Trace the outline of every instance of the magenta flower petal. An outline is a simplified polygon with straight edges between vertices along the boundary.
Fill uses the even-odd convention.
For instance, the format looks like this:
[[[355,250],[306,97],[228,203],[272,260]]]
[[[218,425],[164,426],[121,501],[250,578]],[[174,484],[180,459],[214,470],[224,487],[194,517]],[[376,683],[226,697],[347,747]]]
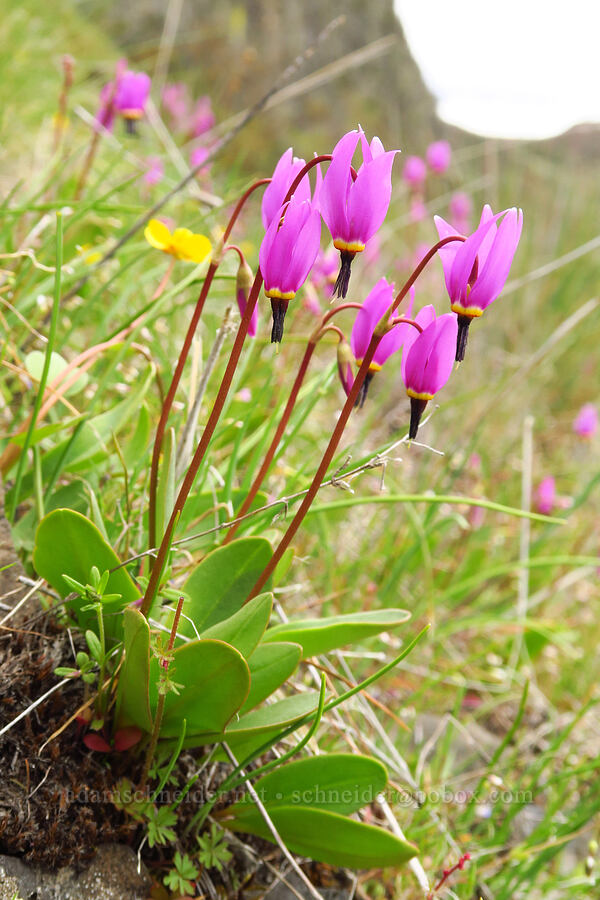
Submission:
[[[321,230],[321,217],[318,209],[313,208],[311,204],[305,201],[310,210],[303,223],[298,233],[293,249],[286,278],[286,284],[289,285],[289,290],[297,291],[305,281],[316,259],[320,248]]]
[[[334,241],[338,239],[349,241],[346,207],[348,191],[352,182],[351,171],[351,163],[359,136],[359,131],[350,131],[338,143],[331,154],[333,158],[325,175],[319,196],[321,213]]]
[[[468,298],[468,303],[483,310],[493,302],[500,294],[506,282],[522,230],[522,212],[514,208],[507,212],[498,229],[484,265],[477,278]]]
[[[290,186],[305,164],[305,159],[293,157],[293,151],[290,146],[281,156],[274,170],[271,182],[265,190],[261,207],[263,225],[266,230],[273,218],[280,210]],[[302,201],[310,198],[310,182],[307,174],[299,184],[295,192],[296,199]]]
[[[451,282],[450,278],[457,251],[461,244],[460,240],[447,244],[438,251],[442,264],[446,288],[450,296],[451,293]],[[434,222],[436,226],[440,240],[456,234],[456,231],[452,225],[439,216],[434,216]]]
[[[394,297],[394,285],[388,282],[386,278],[382,277],[368,294],[357,314],[352,330],[350,344],[353,354],[357,361],[362,360],[370,342],[375,328],[382,316],[391,305]]]
[[[483,222],[473,234],[458,247],[450,275],[450,288],[449,293],[452,302],[467,306],[467,290],[477,255],[481,245],[487,233],[493,226],[495,222],[503,213],[499,213],[491,219]]]
[[[362,168],[355,182],[350,188],[347,211],[350,237],[351,241],[359,240],[364,246],[380,227],[384,220],[390,204],[392,187],[391,182],[391,171],[394,159],[397,151],[389,151],[378,156],[371,162]]]
[[[447,313],[432,321],[413,342],[406,353],[406,361],[402,368],[403,379],[407,390],[411,395],[416,395],[421,399],[427,400],[434,396],[446,383],[449,378],[453,368],[458,326],[456,318],[453,314]]]

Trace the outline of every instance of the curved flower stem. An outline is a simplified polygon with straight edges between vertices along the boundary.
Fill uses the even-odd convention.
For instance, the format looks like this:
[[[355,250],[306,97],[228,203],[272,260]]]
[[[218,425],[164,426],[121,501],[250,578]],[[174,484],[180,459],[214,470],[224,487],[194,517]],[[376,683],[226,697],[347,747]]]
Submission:
[[[233,517],[238,520],[248,512],[253,501],[260,488],[269,469],[288,423],[315,348],[317,343],[311,340],[308,343],[293,384],[284,410],[270,445],[265,455],[260,468],[253,481],[249,491],[241,507]],[[231,541],[241,522],[237,520],[226,534],[223,544],[227,544]]]
[[[347,309],[362,309],[363,304],[356,302],[347,302],[339,305],[331,309],[326,313],[324,315],[322,319],[322,325],[324,325],[332,318],[340,312]]]
[[[315,497],[332,460],[363,383],[376,350],[383,336],[373,334],[351,390],[339,417],[327,447],[307,493],[296,514],[282,538],[271,559],[251,591],[246,602],[261,592],[294,537]]]
[[[186,501],[219,419],[229,391],[247,333],[250,322],[263,283],[263,279],[259,269],[254,280],[248,299],[247,305],[238,330],[226,369],[210,415],[179,492],[152,568],[148,585],[140,609],[143,615],[147,616],[158,589],[159,582],[176,524]]]
[[[343,333],[339,327],[335,325],[329,325],[324,327],[318,332],[317,339],[319,340],[328,332],[332,332],[337,334],[339,342],[344,341],[345,337]]]
[[[211,261],[186,334],[169,389],[162,406],[160,418],[157,426],[152,455],[150,474],[148,515],[149,521],[149,547],[156,547],[156,497],[158,478],[158,465],[167,423],[173,402],[200,318],[215,275],[221,260],[217,255],[216,260]],[[231,216],[222,238],[222,243],[226,244],[233,227],[245,203],[254,191],[264,185],[270,183],[271,178],[258,180],[241,196]]]
[[[465,241],[464,237],[456,235],[444,238],[434,245],[416,268],[394,300],[390,308],[384,313],[375,329],[355,380],[337,422],[328,445],[309,488],[300,507],[282,538],[271,559],[251,591],[246,602],[261,592],[298,530],[316,495],[332,460],[358,396],[377,348],[384,335],[389,318],[398,307],[425,267],[439,249],[454,240]]]
[[[422,333],[423,329],[421,325],[416,321],[412,319],[401,316],[393,318],[389,321],[389,325],[393,327],[400,324],[408,324],[412,326]]]
[[[450,235],[438,241],[427,253],[413,272],[397,295],[388,311],[386,319],[396,310],[410,289],[427,265],[435,255],[442,247],[451,242],[458,241],[464,242],[466,238],[460,235]]]

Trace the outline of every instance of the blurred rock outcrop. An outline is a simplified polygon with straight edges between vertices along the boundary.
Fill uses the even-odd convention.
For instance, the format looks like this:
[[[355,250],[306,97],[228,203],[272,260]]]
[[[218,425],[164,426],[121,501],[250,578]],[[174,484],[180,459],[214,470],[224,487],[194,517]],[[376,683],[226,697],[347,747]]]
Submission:
[[[344,21],[318,47],[292,80],[302,79],[353,54],[347,70],[301,95],[269,111],[245,133],[244,148],[249,156],[260,145],[264,154],[265,135],[271,139],[276,156],[292,142],[304,155],[328,144],[359,121],[369,134],[378,133],[387,144],[415,151],[444,130],[435,114],[435,104],[408,49],[400,23],[394,13],[392,0],[374,0],[369,4],[355,0],[339,3],[304,0],[300,3],[283,0],[222,0],[217,4],[203,0],[174,0],[170,5],[161,0],[138,0],[127,8],[114,0],[85,0],[86,11],[102,23],[136,66],[153,72],[166,13],[178,21],[168,79],[187,81],[197,92],[210,94],[220,120],[261,98],[292,60],[306,49],[333,18],[344,15]],[[360,49],[388,37],[395,37],[370,58],[361,64]]]

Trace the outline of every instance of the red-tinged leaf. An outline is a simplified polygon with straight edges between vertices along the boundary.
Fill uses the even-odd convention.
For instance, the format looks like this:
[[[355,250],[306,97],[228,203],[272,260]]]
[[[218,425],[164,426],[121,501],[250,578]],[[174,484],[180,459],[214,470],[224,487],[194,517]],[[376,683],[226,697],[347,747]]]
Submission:
[[[87,733],[83,738],[83,742],[89,749],[102,752],[110,752],[112,748],[111,747],[104,738],[97,734]]]
[[[142,730],[136,727],[132,726],[123,728],[115,733],[114,742],[114,749],[118,752],[124,752],[137,744],[140,740],[142,736]]]

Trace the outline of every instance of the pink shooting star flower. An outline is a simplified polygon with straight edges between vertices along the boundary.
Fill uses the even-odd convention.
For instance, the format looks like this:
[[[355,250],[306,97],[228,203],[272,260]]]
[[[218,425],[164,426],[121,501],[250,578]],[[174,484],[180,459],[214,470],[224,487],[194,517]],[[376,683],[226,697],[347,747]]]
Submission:
[[[500,294],[505,284],[521,234],[523,217],[521,209],[511,208],[494,215],[489,205],[485,204],[478,229],[463,242],[455,241],[449,243],[439,250],[452,311],[458,315],[458,333],[456,353],[456,361],[464,360],[469,327],[473,318],[480,317],[484,311]],[[441,239],[456,233],[451,225],[437,215],[434,220]],[[501,217],[502,221],[498,227],[497,222]]]
[[[137,73],[127,69],[122,75],[118,84],[114,103],[115,109],[126,121],[127,129],[130,134],[135,134],[135,122],[143,116],[146,103],[149,96],[151,80],[147,74],[142,72]]]
[[[555,485],[555,480],[553,476],[548,476],[539,483],[536,492],[536,507],[539,512],[545,515],[550,515],[554,509],[557,501]]]
[[[456,318],[451,312],[436,318],[433,306],[425,306],[414,319],[424,329],[420,334],[414,328],[405,340],[401,368],[404,385],[410,398],[411,412],[409,438],[414,439],[417,434],[420,421],[427,404],[449,379],[453,367],[458,327]]]
[[[450,164],[452,152],[450,145],[445,139],[431,143],[426,150],[426,161],[431,171],[437,174],[442,174],[447,170]]]
[[[192,112],[191,130],[193,137],[199,137],[212,129],[216,122],[216,118],[212,108],[211,98],[207,94],[198,99],[193,114]]]
[[[362,252],[370,238],[378,231],[386,216],[391,198],[391,170],[397,150],[386,152],[379,138],[375,137],[368,144],[362,129],[349,132],[340,139],[332,153],[332,159],[324,179],[319,198],[323,218],[331,234],[334,245],[340,252],[341,266],[336,285],[336,295],[344,298],[347,294],[352,262],[357,253]],[[351,163],[359,138],[362,146],[363,162],[354,181],[352,175]]]
[[[351,333],[350,346],[356,362],[360,366],[374,333],[376,327],[393,302],[394,296],[394,284],[388,282],[386,278],[382,277],[367,296],[357,314]],[[384,335],[377,347],[357,400],[357,406],[362,407],[366,398],[370,384],[373,378],[390,356],[401,348],[411,331],[415,330],[411,324],[399,325],[394,327]],[[409,304],[405,316],[410,317],[414,301],[414,288],[411,288]]]
[[[294,157],[291,146],[281,156],[274,170],[271,181],[264,192],[261,208],[263,227],[267,230],[273,219],[279,213],[288,191],[296,177],[306,164],[304,159]],[[311,189],[308,174],[305,174],[293,195],[298,201],[311,200]]]
[[[247,305],[249,293],[254,279],[252,270],[245,260],[240,260],[236,280],[236,299],[241,317],[243,317]],[[251,337],[255,337],[257,332],[258,316],[258,307],[255,305],[250,321],[247,334]]]
[[[294,195],[285,208],[275,215],[267,230],[259,251],[259,263],[264,282],[266,296],[270,298],[273,315],[271,342],[280,342],[283,335],[284,320],[289,302],[293,298],[308,276],[317,256],[320,247],[321,225],[319,210],[308,200],[301,201]],[[283,218],[280,224],[281,213]]]
[[[573,429],[580,437],[587,438],[592,438],[598,430],[599,422],[598,412],[596,408],[593,404],[589,403],[583,406],[579,412],[573,424]]]
[[[402,177],[407,184],[414,187],[422,185],[426,178],[427,172],[426,162],[420,157],[412,155],[407,158],[403,168]]]

